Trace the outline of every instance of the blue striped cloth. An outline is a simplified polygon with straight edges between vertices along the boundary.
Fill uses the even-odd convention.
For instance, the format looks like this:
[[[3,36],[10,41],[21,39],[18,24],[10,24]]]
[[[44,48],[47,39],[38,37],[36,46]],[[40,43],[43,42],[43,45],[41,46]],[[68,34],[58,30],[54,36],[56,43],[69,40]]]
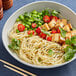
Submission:
[[[16,10],[22,6],[35,1],[41,1],[42,0],[38,0],[14,0],[14,4],[13,7],[8,10],[4,11],[4,16],[2,20],[0,22],[0,58],[9,62],[24,69],[36,74],[39,76],[76,76],[76,60],[75,60],[72,62],[64,66],[58,68],[50,69],[40,69],[32,68],[28,66],[22,64],[17,61],[12,57],[10,55],[6,50],[3,45],[2,42],[2,38],[1,40],[2,34],[2,29],[6,21],[12,13],[16,11]],[[3,67],[3,63],[0,62],[0,76],[22,76],[14,72]],[[52,0],[53,1],[55,1],[63,4],[69,7],[74,11],[76,12],[76,0]],[[46,0],[43,0],[42,1],[46,1]],[[47,1],[52,1],[50,0],[48,0]]]

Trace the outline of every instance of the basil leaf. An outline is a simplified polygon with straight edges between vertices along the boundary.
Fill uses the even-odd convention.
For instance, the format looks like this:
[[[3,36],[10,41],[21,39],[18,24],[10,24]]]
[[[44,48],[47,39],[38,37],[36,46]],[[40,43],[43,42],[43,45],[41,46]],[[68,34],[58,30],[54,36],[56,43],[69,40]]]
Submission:
[[[48,35],[51,35],[50,32],[48,32],[44,30],[41,29],[42,32]]]
[[[74,53],[68,52],[63,56],[65,56],[64,60],[65,58],[65,61],[69,61],[70,60],[74,57]]]
[[[67,48],[66,53],[65,52],[64,57],[65,61],[68,61],[74,57],[74,54],[73,49],[69,48]]]
[[[69,45],[70,46],[68,46],[64,49],[65,53],[67,52],[69,48],[72,49],[73,49],[73,47]]]
[[[76,47],[74,50],[73,48],[73,53],[76,53]]]
[[[65,43],[70,45],[71,43],[71,42],[68,38],[65,42]]]
[[[73,36],[71,39],[71,44],[75,45],[76,47],[76,36]]]
[[[73,36],[70,40],[68,39],[65,41],[67,45],[68,44],[70,45],[68,46],[64,49],[65,51],[65,56],[64,54],[65,61],[67,61],[73,58],[75,53],[76,53],[76,36]]]
[[[20,40],[14,39],[13,38],[11,42],[8,46],[9,48],[15,50],[19,50],[20,48]]]
[[[61,31],[61,36],[64,37],[66,37],[66,31],[59,27],[60,33]]]
[[[49,55],[52,55],[54,52],[50,49],[48,52]]]

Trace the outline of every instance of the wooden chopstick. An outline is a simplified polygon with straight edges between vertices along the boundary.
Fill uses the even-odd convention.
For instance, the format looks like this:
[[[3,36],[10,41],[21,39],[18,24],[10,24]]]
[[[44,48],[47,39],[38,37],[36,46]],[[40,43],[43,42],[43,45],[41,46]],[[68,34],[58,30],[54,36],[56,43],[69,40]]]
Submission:
[[[14,65],[8,62],[1,59],[0,60],[2,62],[15,68],[28,74],[33,76],[37,76],[34,74],[32,74],[32,73],[25,70]]]
[[[27,76],[27,75],[13,68],[6,65],[3,66],[7,68],[20,74],[23,76]]]

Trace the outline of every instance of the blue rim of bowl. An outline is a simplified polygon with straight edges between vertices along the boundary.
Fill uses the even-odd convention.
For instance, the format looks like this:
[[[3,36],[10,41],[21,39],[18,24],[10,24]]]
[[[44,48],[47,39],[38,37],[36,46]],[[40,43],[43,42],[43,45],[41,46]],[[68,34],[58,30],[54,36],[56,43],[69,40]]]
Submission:
[[[39,66],[32,64],[28,63],[24,61],[19,58],[16,58],[8,48],[5,44],[4,39],[4,35],[3,37],[4,30],[6,26],[5,26],[9,19],[18,12],[18,11],[27,6],[38,3],[41,3],[46,2],[44,3],[48,2],[55,3],[64,7],[71,11],[72,13],[76,15],[76,14],[73,10],[66,6],[60,3],[53,1],[35,1],[37,2],[33,2],[25,5],[21,7],[16,11],[9,17],[4,25],[2,32],[2,39],[4,46],[11,56],[15,59],[21,63],[23,63],[23,64],[34,68],[45,69],[54,68],[62,66],[71,62],[76,59],[76,57],[72,58],[71,60],[61,64],[50,66]]]

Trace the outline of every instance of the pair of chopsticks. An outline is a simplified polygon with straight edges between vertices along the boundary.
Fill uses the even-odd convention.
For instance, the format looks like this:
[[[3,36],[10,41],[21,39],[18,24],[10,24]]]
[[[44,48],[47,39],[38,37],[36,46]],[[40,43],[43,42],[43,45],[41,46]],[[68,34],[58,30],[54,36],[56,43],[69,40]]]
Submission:
[[[25,74],[26,73],[32,76],[36,76],[36,75],[23,69],[12,64],[8,62],[1,59],[0,58],[0,62],[4,63],[4,67],[6,67],[7,68],[20,74],[23,76],[29,76]],[[19,72],[19,70],[20,70],[20,71]],[[21,73],[21,71],[22,71],[22,72]],[[23,72],[24,72],[25,73],[23,73]]]

